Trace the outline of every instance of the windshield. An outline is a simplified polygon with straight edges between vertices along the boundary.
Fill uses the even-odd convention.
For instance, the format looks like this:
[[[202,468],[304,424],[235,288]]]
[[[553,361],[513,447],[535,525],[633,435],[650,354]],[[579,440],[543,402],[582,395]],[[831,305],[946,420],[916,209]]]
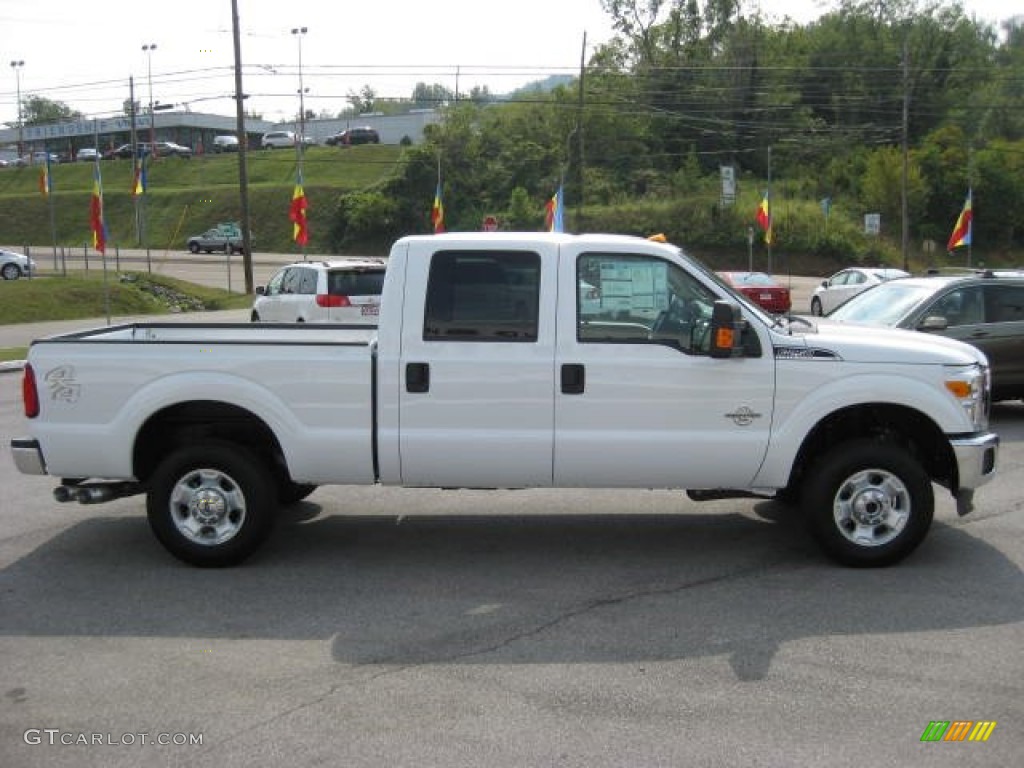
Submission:
[[[881,284],[855,296],[829,313],[828,318],[840,321],[875,325],[896,326],[921,302],[934,294],[936,286],[908,284],[902,281],[894,281]]]

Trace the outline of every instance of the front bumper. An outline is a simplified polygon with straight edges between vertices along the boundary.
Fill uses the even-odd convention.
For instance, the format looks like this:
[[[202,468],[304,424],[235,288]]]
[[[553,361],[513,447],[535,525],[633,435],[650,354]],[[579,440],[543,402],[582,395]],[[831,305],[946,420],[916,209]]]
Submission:
[[[23,474],[36,475],[47,475],[45,460],[38,442],[35,438],[13,438],[11,442],[11,451],[16,468]]]
[[[973,494],[975,489],[990,481],[994,476],[998,456],[999,438],[995,433],[980,433],[949,439],[956,460],[958,484],[954,492],[958,514],[962,516],[973,510]]]

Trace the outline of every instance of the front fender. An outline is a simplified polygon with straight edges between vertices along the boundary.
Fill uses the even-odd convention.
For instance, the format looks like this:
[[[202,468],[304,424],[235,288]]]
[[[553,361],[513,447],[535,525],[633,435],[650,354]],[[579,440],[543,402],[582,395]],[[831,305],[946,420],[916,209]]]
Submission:
[[[973,429],[960,404],[949,392],[936,386],[937,382],[898,372],[879,372],[875,370],[852,371],[838,378],[821,376],[825,371],[816,371],[812,368],[819,363],[793,365],[797,372],[780,373],[774,422],[767,457],[753,483],[754,487],[782,488],[787,485],[798,453],[807,437],[817,425],[834,413],[862,405],[881,404],[902,407],[916,412],[934,424],[938,431],[946,434],[967,433]]]

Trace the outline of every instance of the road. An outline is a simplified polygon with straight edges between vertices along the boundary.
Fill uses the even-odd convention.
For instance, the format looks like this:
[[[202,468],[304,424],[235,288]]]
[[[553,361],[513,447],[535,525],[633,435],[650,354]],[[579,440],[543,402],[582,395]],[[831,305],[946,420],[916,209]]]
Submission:
[[[797,523],[772,502],[745,500],[695,504],[679,493],[630,491],[451,491],[326,487],[284,513],[270,542],[242,568],[209,571],[186,567],[166,554],[150,535],[139,496],[96,507],[57,504],[50,495],[53,480],[17,474],[5,445],[0,461],[3,507],[0,529],[0,765],[122,768],[130,766],[310,766],[450,768],[713,766],[729,767],[1002,766],[1018,764],[1024,751],[1024,530],[1020,489],[1024,483],[1024,403],[996,405],[993,422],[1003,439],[999,477],[978,493],[979,510],[960,520],[948,495],[939,492],[935,527],[922,547],[902,565],[882,570],[847,570],[825,561]],[[931,721],[996,721],[987,743],[921,743]],[[18,376],[0,376],[0,434],[23,435]]]

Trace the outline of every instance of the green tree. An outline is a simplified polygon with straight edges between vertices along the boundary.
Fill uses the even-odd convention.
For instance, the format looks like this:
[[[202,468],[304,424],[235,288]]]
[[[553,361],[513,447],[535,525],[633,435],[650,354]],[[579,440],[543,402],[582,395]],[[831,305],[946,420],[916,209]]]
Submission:
[[[38,125],[80,119],[84,117],[81,112],[73,109],[63,102],[53,100],[37,95],[30,95],[22,100],[22,113],[24,125]]]
[[[896,147],[884,147],[874,151],[869,157],[862,184],[862,202],[866,211],[881,213],[883,233],[892,236],[901,231],[902,213],[902,153]],[[912,155],[908,160],[907,185],[908,213],[912,231],[920,231],[920,220],[927,204],[928,190],[921,174],[920,165]]]

